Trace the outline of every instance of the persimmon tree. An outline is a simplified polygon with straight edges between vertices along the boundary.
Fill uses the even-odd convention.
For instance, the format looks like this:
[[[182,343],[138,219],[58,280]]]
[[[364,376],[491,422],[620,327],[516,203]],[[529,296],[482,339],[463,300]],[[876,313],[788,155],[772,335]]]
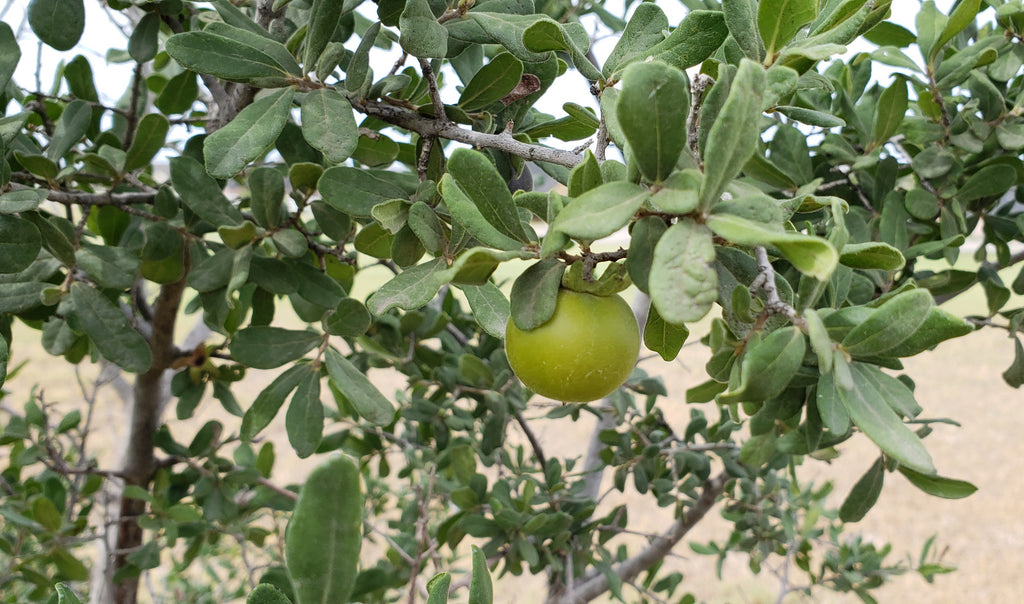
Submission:
[[[1005,285],[1024,223],[1016,192],[1021,177],[1024,7],[1018,2],[961,0],[946,14],[924,1],[913,31],[893,23],[885,0],[685,0],[686,10],[670,18],[659,3],[401,0],[106,0],[103,10],[126,30],[105,59],[131,67],[127,82],[103,76],[106,62],[77,52],[88,23],[84,0],[30,0],[22,16],[7,2],[0,31],[0,371],[3,380],[0,587],[4,601],[136,602],[145,572],[177,600],[276,602],[410,601],[492,600],[491,575],[543,574],[550,602],[588,602],[600,596],[687,601],[687,583],[666,558],[709,513],[723,513],[730,531],[691,549],[714,557],[746,552],[752,569],[785,569],[781,591],[852,591],[865,600],[892,575],[913,570],[928,578],[948,570],[927,553],[913,565],[890,561],[887,550],[842,533],[871,509],[887,479],[906,479],[936,497],[965,497],[975,487],[936,468],[926,446],[933,418],[900,361],[980,327],[1005,329],[1017,342],[1004,378],[1014,388],[1024,383],[1021,309],[1007,308],[1011,290],[1024,294],[1024,272]],[[561,289],[633,299],[646,349],[658,355],[602,401],[543,405],[512,373],[502,344],[508,322],[527,332],[548,322]],[[129,383],[126,449],[122,467],[100,467],[89,437],[97,384],[83,384],[83,400],[49,401],[7,364],[32,346],[74,365],[97,363]],[[800,480],[802,466],[839,454],[848,439],[871,439],[879,454],[836,510],[825,486]],[[707,351],[706,375],[674,393],[643,369],[676,358],[691,330]],[[530,425],[597,418],[588,448],[568,458],[551,455]],[[658,534],[636,535],[632,508],[643,500],[669,511],[673,521]],[[940,304],[976,285],[984,290],[988,316],[955,317]],[[190,419],[204,400],[224,411],[191,435],[168,429],[166,418]],[[273,469],[281,457],[322,459],[304,487]],[[405,379],[395,391],[380,390],[369,378],[386,368]],[[284,425],[291,448],[275,450],[264,434],[271,425]],[[64,53],[54,70],[35,58],[44,46]],[[972,235],[976,269],[955,265]],[[249,387],[252,370],[269,371],[269,386]],[[14,74],[36,60],[36,83]],[[614,491],[629,494],[629,504],[607,504]],[[369,296],[349,296],[358,283],[372,284]],[[685,422],[663,411],[689,405]]]

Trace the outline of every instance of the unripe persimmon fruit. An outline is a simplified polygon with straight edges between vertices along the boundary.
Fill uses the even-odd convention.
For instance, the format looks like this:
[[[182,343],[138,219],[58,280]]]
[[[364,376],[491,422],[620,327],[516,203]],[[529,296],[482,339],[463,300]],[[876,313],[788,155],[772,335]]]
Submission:
[[[510,319],[507,325],[505,343],[507,356],[512,369],[526,387],[540,395],[563,402],[584,402],[596,400],[608,395],[625,382],[636,363],[639,350],[640,338],[637,322],[628,304],[619,295],[599,296],[562,289],[558,293],[554,315],[546,322],[532,330],[522,330]]]

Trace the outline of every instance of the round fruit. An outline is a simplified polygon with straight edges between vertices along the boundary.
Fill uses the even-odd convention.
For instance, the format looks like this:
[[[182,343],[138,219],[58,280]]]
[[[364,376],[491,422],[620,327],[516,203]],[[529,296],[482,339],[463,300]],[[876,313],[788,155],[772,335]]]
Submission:
[[[565,402],[585,402],[599,399],[611,393],[627,379],[637,361],[640,339],[637,322],[628,304],[619,295],[599,296],[562,289],[558,291],[555,311],[551,319],[537,328],[528,331],[520,330],[511,319],[507,325],[505,342],[508,359],[513,371],[528,388],[543,396]]]

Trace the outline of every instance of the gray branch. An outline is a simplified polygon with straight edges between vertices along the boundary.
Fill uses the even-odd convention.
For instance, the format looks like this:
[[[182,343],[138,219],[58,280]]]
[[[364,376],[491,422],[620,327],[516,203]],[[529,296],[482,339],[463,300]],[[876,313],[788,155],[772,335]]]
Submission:
[[[513,138],[510,132],[495,134],[482,133],[462,128],[454,123],[419,114],[415,111],[376,100],[360,99],[352,95],[350,100],[354,108],[370,116],[378,118],[391,124],[417,133],[422,137],[442,138],[481,148],[492,148],[533,161],[547,162],[571,168],[578,164],[582,159],[580,155],[567,151],[539,145],[523,143]]]
[[[663,559],[714,506],[729,477],[723,472],[706,482],[696,503],[669,527],[663,534],[653,539],[647,547],[636,555],[613,567],[613,572],[625,583],[630,583],[641,573]],[[609,589],[608,580],[604,574],[597,574],[576,585],[571,596],[567,595],[549,602],[553,604],[585,604],[599,597]]]

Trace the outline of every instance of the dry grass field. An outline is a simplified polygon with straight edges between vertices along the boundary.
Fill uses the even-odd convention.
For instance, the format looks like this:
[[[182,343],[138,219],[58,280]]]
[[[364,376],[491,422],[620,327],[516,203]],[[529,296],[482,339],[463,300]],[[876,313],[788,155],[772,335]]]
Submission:
[[[929,417],[952,417],[963,427],[939,425],[926,442],[942,475],[970,480],[980,489],[970,499],[953,501],[932,498],[915,489],[899,475],[889,475],[879,503],[852,531],[876,542],[892,542],[894,559],[916,558],[924,541],[934,534],[944,563],[958,567],[954,574],[939,576],[932,586],[913,573],[898,578],[877,593],[880,602],[906,603],[1017,602],[1024,596],[1024,580],[1017,573],[1024,565],[1024,521],[1020,513],[1024,492],[1024,469],[1019,461],[1024,455],[1024,395],[1004,385],[1000,375],[1012,358],[1013,342],[997,330],[984,330],[907,360],[905,371],[917,381],[918,398]],[[680,546],[669,564],[686,575],[684,585],[700,602],[759,603],[776,601],[779,581],[768,571],[753,577],[740,556],[727,562],[722,582],[714,578],[714,562]],[[47,401],[73,402],[83,399],[73,368],[58,359],[52,359],[30,345],[35,335],[22,326],[16,332],[11,368],[26,358],[33,361],[5,387],[13,394],[4,403],[18,407],[36,383]],[[671,396],[665,402],[668,422],[678,428],[684,428],[688,410],[681,393],[701,379],[706,350],[699,345],[687,346],[677,360],[667,364],[656,358],[646,360],[643,368],[664,378]],[[878,454],[873,444],[861,435],[841,447],[842,457],[828,465],[811,461],[801,469],[803,480],[834,480],[836,505]],[[536,420],[534,427],[550,455],[581,455],[593,427],[585,415],[576,425],[567,420]],[[94,424],[99,428],[92,442],[104,449],[103,458],[113,460],[118,443],[123,441],[127,411],[109,386],[100,392]],[[509,577],[498,582],[495,601],[513,603],[542,601],[543,579]],[[206,401],[198,418],[183,423],[173,419],[173,409],[166,414],[172,431],[186,442],[203,421],[217,415],[230,429],[237,428],[238,419],[224,416],[216,402]],[[278,442],[279,482],[299,481],[309,467],[292,457],[279,421],[270,436]],[[725,523],[713,513],[692,535],[698,542],[724,538]],[[653,507],[630,514],[644,525],[637,528],[655,531],[666,523],[664,511]],[[859,600],[818,591],[811,599],[790,595],[784,602],[854,602]],[[953,312],[974,312],[983,299],[969,296],[953,302]],[[272,377],[267,372],[253,372],[249,386],[253,394]],[[386,394],[401,386],[382,372],[373,376]],[[80,376],[87,386],[96,375],[95,366],[83,365]],[[238,397],[244,407],[251,398],[242,394]]]

